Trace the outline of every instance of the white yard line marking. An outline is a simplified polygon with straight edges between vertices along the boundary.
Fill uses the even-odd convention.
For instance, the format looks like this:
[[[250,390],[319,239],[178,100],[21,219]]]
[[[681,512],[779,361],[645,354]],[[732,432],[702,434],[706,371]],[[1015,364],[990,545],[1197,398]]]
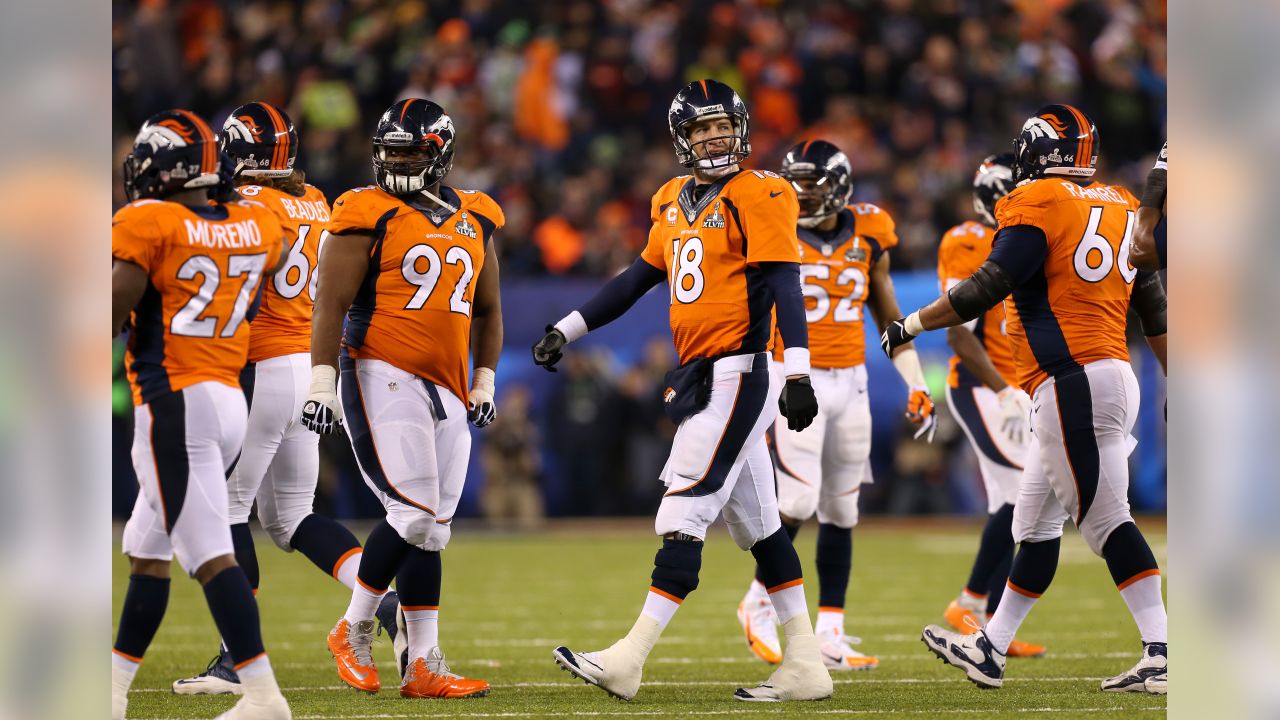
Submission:
[[[805,714],[865,716],[886,715],[892,716],[923,715],[991,714],[992,709],[824,709],[820,710],[807,710]],[[1034,714],[1077,713],[1091,713],[1125,711],[1166,711],[1166,705],[1140,707],[1127,707],[1119,706],[1062,708],[1052,707],[1001,709],[999,713]],[[726,710],[679,711],[679,716],[708,716],[739,715],[745,713],[787,716],[796,711],[794,707],[781,706],[774,708],[746,708]],[[555,712],[555,716],[585,717],[644,716],[672,716],[672,710],[623,710],[619,711],[591,711]],[[423,718],[422,713],[414,714],[353,714],[331,715],[295,715],[293,720],[372,720],[396,718]],[[471,718],[515,718],[548,717],[553,713],[517,712],[499,712],[495,713],[450,713],[448,717]],[[147,720],[178,720],[169,718],[148,718]]]

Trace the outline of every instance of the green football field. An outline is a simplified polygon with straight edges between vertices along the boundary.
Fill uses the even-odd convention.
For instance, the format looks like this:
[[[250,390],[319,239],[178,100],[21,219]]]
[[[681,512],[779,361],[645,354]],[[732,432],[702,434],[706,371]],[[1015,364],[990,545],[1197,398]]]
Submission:
[[[1131,718],[1164,717],[1166,699],[1142,694],[1105,694],[1098,690],[1099,679],[1125,670],[1136,661],[1141,643],[1102,560],[1092,555],[1074,530],[1068,533],[1054,585],[1034,610],[1019,636],[1050,646],[1044,659],[1010,659],[1003,690],[981,691],[931,655],[918,640],[923,624],[941,621],[941,612],[966,578],[980,526],[952,521],[872,522],[855,530],[855,559],[847,613],[847,632],[865,638],[861,649],[882,659],[876,670],[836,674],[834,698],[816,703],[761,705],[734,701],[733,689],[762,681],[771,671],[748,653],[734,612],[752,572],[751,555],[739,551],[721,529],[714,532],[706,547],[699,589],[686,601],[648,660],[644,684],[634,702],[622,703],[558,670],[550,654],[558,643],[585,650],[601,649],[626,633],[642,604],[658,542],[648,522],[624,521],[560,526],[534,535],[506,535],[458,527],[445,555],[441,642],[455,671],[490,681],[494,690],[487,698],[450,701],[401,700],[397,692],[390,642],[383,636],[374,647],[385,689],[374,697],[341,686],[325,645],[326,633],[345,609],[350,593],[298,555],[281,554],[265,536],[257,542],[263,580],[259,597],[267,649],[296,718],[409,718],[443,716],[478,718],[700,716],[778,717],[802,714],[840,717]],[[130,695],[129,718],[211,718],[231,705],[233,698],[174,696],[168,689],[172,679],[202,670],[218,646],[215,631],[198,584],[181,576],[174,581],[168,613]],[[1163,520],[1142,524],[1163,568],[1166,556]],[[114,613],[118,613],[128,575],[126,560],[117,555],[114,571]],[[807,526],[796,542],[811,583],[814,528]],[[816,605],[816,587],[810,585],[809,602]]]

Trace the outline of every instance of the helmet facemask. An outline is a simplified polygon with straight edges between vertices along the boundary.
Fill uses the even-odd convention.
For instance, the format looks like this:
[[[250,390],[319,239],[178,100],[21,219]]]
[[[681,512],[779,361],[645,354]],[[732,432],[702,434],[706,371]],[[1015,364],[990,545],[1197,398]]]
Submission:
[[[713,177],[721,177],[749,156],[750,150],[747,140],[747,119],[736,114],[717,114],[701,117],[687,121],[677,128],[676,141],[679,160],[684,166],[694,168],[703,174]],[[718,135],[701,139],[695,142],[689,141],[689,132],[694,123],[721,119],[728,118],[734,127],[730,135]],[[717,150],[714,154],[708,145],[729,139],[729,150]]]
[[[444,158],[438,145],[427,143],[415,146],[380,144],[375,144],[373,162],[378,185],[391,194],[406,195],[420,192],[439,181],[447,174],[451,163]]]
[[[813,229],[844,207],[847,199],[830,177],[816,171],[799,171],[793,170],[783,175],[796,192],[799,203],[799,216],[798,223],[801,228]]]

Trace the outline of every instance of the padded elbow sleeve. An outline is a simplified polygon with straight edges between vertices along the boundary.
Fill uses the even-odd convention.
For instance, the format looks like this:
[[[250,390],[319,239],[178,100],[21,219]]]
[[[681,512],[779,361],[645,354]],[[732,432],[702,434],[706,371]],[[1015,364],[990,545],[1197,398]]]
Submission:
[[[1131,303],[1138,315],[1142,325],[1144,336],[1157,336],[1167,333],[1167,298],[1159,274],[1154,272],[1139,272],[1131,298]]]
[[[988,260],[969,278],[953,287],[948,293],[953,308],[958,315],[966,321],[973,320],[1000,302],[1009,295],[1013,288],[1013,281],[998,264]]]
[[[1149,172],[1140,203],[1140,207],[1150,207],[1163,211],[1167,190],[1167,171],[1159,168],[1154,168]]]

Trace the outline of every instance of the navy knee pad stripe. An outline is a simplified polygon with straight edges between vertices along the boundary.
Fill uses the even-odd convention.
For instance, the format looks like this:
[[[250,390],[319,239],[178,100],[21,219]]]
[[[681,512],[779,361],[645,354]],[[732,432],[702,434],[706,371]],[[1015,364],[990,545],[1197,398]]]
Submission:
[[[696,497],[714,494],[722,488],[735,461],[740,455],[765,405],[769,393],[770,378],[766,355],[762,353],[756,356],[752,370],[741,374],[739,387],[731,412],[708,467],[701,479],[689,487],[668,494],[673,496]]]
[[[782,527],[793,544],[801,528],[802,523],[790,524],[786,522],[782,522]],[[760,565],[757,563],[755,570],[755,579],[764,585],[764,579],[761,572]]]
[[[771,590],[785,584],[793,582],[802,578],[802,571],[799,558],[785,529],[781,528],[770,536],[758,542],[750,549],[758,564],[762,583],[766,588]]]
[[[1083,522],[1095,498],[1100,474],[1100,456],[1095,428],[1090,386],[1087,375],[1083,371],[1060,376],[1055,379],[1054,392],[1057,401],[1064,448],[1077,491],[1078,509],[1074,519],[1077,527]]]
[[[186,443],[185,410],[185,400],[182,392],[163,394],[150,401],[148,405],[152,418],[150,440],[163,512],[163,519],[166,532],[172,532],[183,507],[189,478],[189,461]]]
[[[819,589],[819,608],[844,608],[851,570],[852,558],[852,529],[821,523],[818,529],[816,561]]]
[[[681,601],[698,587],[703,543],[694,541],[665,539],[655,558],[652,576],[652,588],[669,598]]]
[[[260,573],[256,550],[248,522],[230,525],[235,558],[237,563],[243,570],[253,590],[258,590],[260,583]]]
[[[1014,545],[1012,534],[1012,526],[1014,506],[1010,504],[1004,504],[994,513],[990,514],[982,532],[980,543],[966,587],[973,594],[977,596],[988,594],[988,589],[993,582],[992,577],[998,565],[1011,555]],[[997,581],[1002,587],[1007,577],[1009,566],[1005,563],[1004,576]]]
[[[357,578],[366,589],[372,592],[384,592],[392,582],[412,547],[384,519],[373,528],[366,542],[358,571]]]
[[[1102,553],[1115,584],[1122,589],[1142,578],[1159,573],[1158,565],[1148,543],[1134,523],[1126,522],[1115,529],[1103,545]]]
[[[1009,588],[1027,597],[1038,598],[1048,589],[1056,572],[1061,544],[1061,538],[1036,542],[1024,541],[1019,548],[1011,567],[1008,583]]]
[[[230,655],[237,664],[245,663],[264,653],[258,608],[247,579],[243,571],[238,566],[225,569],[204,585],[204,593],[217,628]]]
[[[359,551],[361,547],[355,536],[343,525],[327,517],[312,512],[301,521],[290,540],[291,547],[300,552],[319,568],[335,577],[342,562],[352,554]]]
[[[396,576],[396,587],[402,607],[409,609],[429,609],[438,608],[440,604],[442,572],[441,556],[439,552],[426,551],[419,548],[410,548]]]
[[[169,597],[170,579],[136,574],[131,576],[121,612],[117,638],[112,648],[119,654],[136,662],[141,662],[163,619]]]

